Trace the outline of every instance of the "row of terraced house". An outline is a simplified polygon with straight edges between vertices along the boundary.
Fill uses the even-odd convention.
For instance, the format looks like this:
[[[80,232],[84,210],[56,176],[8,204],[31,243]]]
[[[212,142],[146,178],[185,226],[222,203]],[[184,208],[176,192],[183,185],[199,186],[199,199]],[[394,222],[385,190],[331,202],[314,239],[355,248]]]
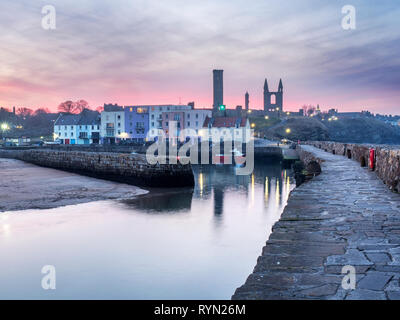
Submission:
[[[200,137],[204,132],[204,130],[211,130],[212,127],[221,129],[226,128],[249,128],[249,124],[247,119],[239,117],[213,118],[211,109],[195,109],[192,104],[184,105],[158,105],[120,106],[116,104],[105,104],[100,116],[95,112],[89,110],[85,110],[80,114],[61,114],[54,124],[54,137],[63,144],[86,144],[99,143],[110,144],[119,143],[122,141],[128,141],[136,143],[143,143],[149,140],[154,140],[159,135],[160,129],[167,137],[179,137],[182,129],[190,129],[190,135],[185,139],[195,139]]]

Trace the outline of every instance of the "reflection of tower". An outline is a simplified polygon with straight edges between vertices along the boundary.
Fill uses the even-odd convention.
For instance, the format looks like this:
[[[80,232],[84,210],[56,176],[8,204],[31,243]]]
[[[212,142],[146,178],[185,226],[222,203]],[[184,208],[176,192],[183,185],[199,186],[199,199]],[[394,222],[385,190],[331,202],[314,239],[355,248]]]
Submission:
[[[283,108],[283,86],[281,78],[280,80],[277,92],[270,92],[268,86],[267,79],[265,79],[264,86],[264,111],[268,111],[271,112],[275,111],[278,112],[282,112]]]
[[[224,193],[222,188],[216,187],[214,189],[214,215],[217,216],[221,216],[223,212],[223,199]]]
[[[249,94],[250,93],[246,92],[245,97],[245,108],[247,112],[249,109]]]
[[[223,70],[213,70],[213,114],[218,114],[219,108],[223,103]]]

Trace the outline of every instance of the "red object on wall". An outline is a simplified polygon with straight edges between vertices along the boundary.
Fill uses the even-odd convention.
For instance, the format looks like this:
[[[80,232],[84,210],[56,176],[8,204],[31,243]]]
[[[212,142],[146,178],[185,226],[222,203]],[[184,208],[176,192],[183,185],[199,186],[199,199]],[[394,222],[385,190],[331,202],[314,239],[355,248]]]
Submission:
[[[375,170],[375,151],[374,149],[370,149],[369,154],[369,167],[371,170]]]

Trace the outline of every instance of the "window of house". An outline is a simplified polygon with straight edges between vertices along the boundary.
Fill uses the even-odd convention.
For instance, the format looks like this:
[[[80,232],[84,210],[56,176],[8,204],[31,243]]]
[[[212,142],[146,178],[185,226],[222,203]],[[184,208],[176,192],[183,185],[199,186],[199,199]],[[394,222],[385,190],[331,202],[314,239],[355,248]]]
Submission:
[[[118,127],[121,127],[121,123],[118,123]]]
[[[117,119],[120,120],[121,116],[119,115],[118,114]]]
[[[154,119],[154,114],[152,114],[151,119]]]
[[[196,119],[198,119],[198,114],[196,112]]]
[[[71,137],[73,137],[73,132],[71,132]]]
[[[73,130],[73,126],[71,126],[71,130]]]
[[[187,124],[189,128],[190,125],[190,122],[188,120]]]
[[[196,126],[198,126],[198,121],[196,121]]]
[[[153,121],[151,125],[152,125],[153,128],[154,126],[154,122]]]
[[[179,114],[175,114],[174,116],[174,120],[176,121],[180,121],[180,115]]]

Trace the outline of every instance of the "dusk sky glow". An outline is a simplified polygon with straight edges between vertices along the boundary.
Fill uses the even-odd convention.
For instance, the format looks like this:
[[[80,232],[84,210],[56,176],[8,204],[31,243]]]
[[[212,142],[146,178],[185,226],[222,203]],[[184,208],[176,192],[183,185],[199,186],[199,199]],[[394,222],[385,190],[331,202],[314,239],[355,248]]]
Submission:
[[[284,110],[297,110],[304,104],[319,104],[324,109],[337,107],[341,111],[359,111],[367,109],[375,113],[400,114],[400,9],[398,0],[361,0],[343,1],[309,0],[298,1],[234,0],[191,1],[187,0],[100,0],[60,1],[2,0],[0,4],[0,106],[9,108],[22,106],[34,109],[45,106],[54,112],[61,101],[86,99],[93,108],[110,102],[125,105],[156,104],[174,104],[195,101],[197,107],[212,107],[212,69],[224,69],[224,102],[230,108],[244,104],[244,95],[247,90],[250,95],[250,107],[261,109],[264,78],[267,77],[270,90],[276,90],[280,77],[284,81]],[[44,30],[41,26],[41,8],[49,3],[57,9],[57,30]],[[347,4],[353,5],[357,11],[357,30],[343,30],[341,7]]]

